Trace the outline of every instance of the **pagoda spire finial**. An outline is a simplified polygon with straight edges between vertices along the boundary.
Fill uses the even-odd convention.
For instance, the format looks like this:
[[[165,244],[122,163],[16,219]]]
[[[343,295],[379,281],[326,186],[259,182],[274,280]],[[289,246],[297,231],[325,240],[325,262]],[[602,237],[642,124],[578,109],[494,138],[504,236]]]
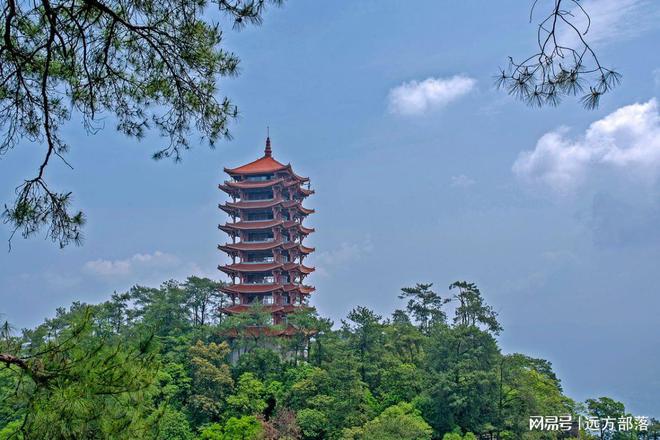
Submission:
[[[271,143],[269,135],[269,127],[267,127],[267,135],[265,151],[265,157],[271,157],[272,155]]]

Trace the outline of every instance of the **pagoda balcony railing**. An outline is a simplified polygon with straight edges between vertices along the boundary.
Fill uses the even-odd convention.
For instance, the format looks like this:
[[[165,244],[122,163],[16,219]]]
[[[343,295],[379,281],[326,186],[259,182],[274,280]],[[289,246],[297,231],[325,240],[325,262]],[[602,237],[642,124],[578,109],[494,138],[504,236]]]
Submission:
[[[271,238],[269,238],[261,240],[249,240],[241,241],[244,243],[264,243],[276,241],[274,237]]]
[[[254,299],[253,301],[240,303],[238,304],[250,306],[267,305],[286,305],[291,304],[293,303],[288,303],[278,302],[273,300],[269,301],[260,301],[256,299]]]
[[[251,220],[242,220],[243,223],[259,222],[268,221],[274,220],[274,217],[270,217],[272,218],[259,219]]]
[[[247,281],[242,284],[251,285],[269,285],[274,284],[274,279],[269,280],[265,279],[264,280],[256,281]]]
[[[242,198],[238,201],[245,202],[251,202],[268,201],[272,201],[276,199],[274,197],[270,197],[268,198]]]
[[[248,261],[242,261],[241,264],[258,264],[271,263],[275,262],[274,258],[270,257],[272,258],[262,260]]]
[[[256,202],[269,201],[273,201],[277,199],[275,197],[271,197],[269,198],[260,199],[262,198],[255,199],[239,198],[238,198],[232,203],[245,202]]]
[[[262,175],[258,176],[249,176],[243,180],[248,181],[257,181],[255,182],[264,181],[268,181],[273,179],[275,177],[272,175]]]

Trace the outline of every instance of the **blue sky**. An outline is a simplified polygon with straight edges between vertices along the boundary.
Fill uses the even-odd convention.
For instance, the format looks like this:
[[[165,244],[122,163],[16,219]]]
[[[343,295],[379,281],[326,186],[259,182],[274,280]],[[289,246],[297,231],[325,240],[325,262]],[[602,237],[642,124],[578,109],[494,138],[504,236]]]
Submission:
[[[509,55],[521,56],[532,52],[535,30],[528,22],[528,4],[519,1],[407,2],[366,0],[358,2],[291,2],[267,13],[263,27],[226,32],[226,44],[242,58],[240,77],[222,80],[219,87],[238,104],[242,115],[232,128],[234,139],[212,151],[200,144],[187,153],[182,164],[151,161],[150,156],[164,141],[154,136],[139,142],[116,135],[110,117],[102,134],[89,137],[75,121],[64,130],[73,148],[68,158],[75,170],[56,163],[49,171],[52,184],[75,192],[75,203],[88,214],[85,246],[60,249],[43,239],[15,240],[12,253],[0,253],[0,310],[16,327],[33,326],[72,300],[99,301],[136,283],[155,283],[194,274],[224,279],[215,268],[224,258],[215,248],[224,238],[216,226],[226,218],[216,207],[224,196],[217,188],[224,166],[237,166],[261,156],[267,124],[270,128],[274,157],[310,177],[317,192],[307,203],[318,211],[307,222],[318,230],[308,241],[318,249],[309,261],[319,268],[308,280],[318,287],[312,302],[322,314],[338,320],[356,305],[366,305],[385,315],[402,305],[397,289],[419,282],[433,282],[440,293],[454,280],[476,281],[490,304],[498,310],[505,330],[499,341],[506,352],[520,351],[552,361],[568,393],[577,399],[606,395],[622,400],[635,415],[660,415],[659,339],[660,233],[660,102],[659,7],[656,2],[636,0],[585,2],[595,19],[591,34],[603,62],[623,73],[623,83],[592,112],[570,99],[557,108],[531,109],[493,89],[493,76]],[[13,187],[36,169],[43,146],[25,144],[0,159],[0,196],[10,201]],[[0,242],[9,237],[7,227],[0,229]]]

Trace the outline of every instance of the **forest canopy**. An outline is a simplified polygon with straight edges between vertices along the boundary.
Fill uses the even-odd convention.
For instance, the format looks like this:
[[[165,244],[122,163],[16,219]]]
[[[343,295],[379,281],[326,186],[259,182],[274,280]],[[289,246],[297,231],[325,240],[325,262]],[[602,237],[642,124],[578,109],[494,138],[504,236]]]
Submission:
[[[112,438],[117,439],[343,439],[348,440],[518,438],[567,438],[557,433],[529,431],[528,421],[531,415],[559,415],[617,417],[628,415],[623,404],[603,396],[580,403],[566,396],[550,362],[518,353],[503,353],[495,337],[503,330],[492,307],[488,305],[475,283],[454,282],[443,299],[428,282],[400,290],[406,304],[386,318],[365,307],[356,307],[337,325],[309,308],[291,315],[288,324],[297,330],[292,336],[274,338],[253,329],[266,327],[270,316],[258,307],[243,315],[227,317],[218,312],[228,299],[218,292],[219,282],[191,276],[185,282],[167,281],[157,288],[136,286],[126,292],[113,294],[108,301],[96,305],[77,303],[57,310],[55,316],[37,327],[15,335],[8,323],[3,327],[0,354],[0,439]],[[647,431],[632,431],[626,438],[657,438],[659,426],[655,420]],[[616,438],[606,432],[601,438]]]

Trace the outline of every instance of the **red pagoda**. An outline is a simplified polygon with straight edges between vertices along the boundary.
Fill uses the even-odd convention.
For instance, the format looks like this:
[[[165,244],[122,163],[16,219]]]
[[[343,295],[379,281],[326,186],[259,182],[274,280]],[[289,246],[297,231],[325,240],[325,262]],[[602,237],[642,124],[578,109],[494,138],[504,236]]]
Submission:
[[[314,229],[303,226],[303,219],[315,211],[302,206],[303,199],[315,192],[309,188],[309,178],[299,176],[294,173],[290,164],[284,165],[273,158],[269,137],[267,138],[264,156],[248,164],[232,169],[224,169],[231,179],[218,186],[231,197],[232,200],[218,206],[230,216],[232,221],[218,227],[229,235],[231,242],[217,247],[231,257],[233,263],[217,267],[232,279],[231,283],[220,289],[231,297],[232,305],[223,309],[224,313],[233,314],[247,312],[252,306],[259,304],[271,313],[273,325],[286,324],[288,314],[307,305],[309,295],[314,291],[314,287],[303,284],[305,277],[315,270],[302,262],[314,249],[303,245],[303,241]]]

